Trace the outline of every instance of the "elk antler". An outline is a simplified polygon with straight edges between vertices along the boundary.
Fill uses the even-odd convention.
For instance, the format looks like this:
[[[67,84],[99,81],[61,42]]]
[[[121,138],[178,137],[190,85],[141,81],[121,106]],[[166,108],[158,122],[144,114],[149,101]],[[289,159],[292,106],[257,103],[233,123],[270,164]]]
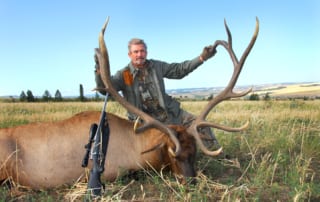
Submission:
[[[109,20],[108,17],[99,35],[99,51],[96,52],[99,62],[101,74],[101,77],[105,86],[107,92],[111,94],[116,101],[117,101],[130,112],[135,114],[140,117],[144,121],[141,127],[135,131],[140,132],[144,130],[152,127],[156,128],[165,133],[169,135],[171,139],[174,143],[176,147],[175,150],[175,155],[178,156],[181,151],[181,146],[173,130],[169,128],[164,124],[145,113],[131,104],[122,97],[118,93],[114,88],[111,81],[110,70],[109,58],[107,49],[105,44],[104,37],[104,33]]]
[[[221,102],[228,99],[232,98],[241,97],[251,92],[252,88],[242,92],[238,93],[233,92],[233,88],[234,88],[241,71],[246,59],[252,48],[256,40],[259,30],[259,21],[256,17],[256,24],[255,31],[250,41],[239,62],[233,50],[232,45],[232,40],[231,33],[227,25],[226,20],[224,22],[226,30],[228,37],[228,42],[220,40],[217,40],[213,46],[215,49],[218,45],[222,45],[226,49],[230,56],[234,66],[234,71],[229,83],[226,88],[211,100],[197,118],[195,119],[187,130],[191,134],[194,136],[200,148],[206,155],[213,156],[220,155],[218,154],[222,151],[222,147],[216,151],[209,151],[204,145],[201,139],[199,134],[198,129],[206,126],[219,129],[226,131],[232,132],[236,132],[241,131],[247,128],[249,124],[249,122],[238,128],[234,128],[206,121],[205,119],[211,109]]]

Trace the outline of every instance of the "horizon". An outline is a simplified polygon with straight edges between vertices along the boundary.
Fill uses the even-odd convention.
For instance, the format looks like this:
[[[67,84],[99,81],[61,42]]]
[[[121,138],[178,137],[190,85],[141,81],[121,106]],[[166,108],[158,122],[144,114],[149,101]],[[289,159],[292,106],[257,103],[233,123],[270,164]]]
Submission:
[[[287,82],[267,83],[263,84],[245,85],[236,85],[234,89],[247,87],[249,86],[253,87],[253,91],[255,87],[271,86],[280,85],[285,85],[304,84],[309,84],[316,83],[320,85],[320,80],[319,81],[315,81],[295,82]],[[223,88],[226,86],[213,86],[209,87],[192,87],[180,88],[166,89],[166,93],[170,94],[170,91],[186,90],[205,89],[219,88]],[[19,95],[23,92],[22,91],[26,94],[27,91],[30,90],[35,98],[42,98],[46,90],[40,95],[35,95],[30,88],[29,90],[24,90],[20,91],[20,93],[13,95],[0,95],[0,98],[11,98],[9,97],[17,98],[21,96]],[[90,92],[84,93],[85,98],[87,96],[93,97],[96,93],[97,92],[100,98],[101,97],[105,96],[96,91],[92,91],[90,94]],[[80,88],[78,94],[66,95],[65,96],[62,92],[61,94],[63,98],[72,98],[79,97],[80,92]],[[52,98],[53,97],[54,97],[55,92],[58,90],[61,92],[61,91],[59,88],[53,92],[49,92]]]

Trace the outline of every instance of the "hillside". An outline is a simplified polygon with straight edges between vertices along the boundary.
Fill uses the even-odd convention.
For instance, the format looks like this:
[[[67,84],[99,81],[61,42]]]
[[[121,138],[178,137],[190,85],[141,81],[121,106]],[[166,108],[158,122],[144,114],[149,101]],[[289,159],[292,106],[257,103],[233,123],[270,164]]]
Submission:
[[[285,84],[281,84],[270,86],[256,90],[255,93],[262,95],[264,95],[268,92],[271,97],[286,97],[290,98],[295,97],[308,97],[313,98],[320,97],[320,82],[316,82],[312,83],[303,83]]]
[[[294,98],[292,97],[298,98],[303,97],[316,98],[320,98],[320,82],[304,82],[300,83],[289,83],[269,84],[265,84],[249,86],[237,86],[234,91],[241,91],[253,87],[253,92],[262,96],[266,95],[268,92],[271,97],[280,98]],[[176,98],[189,99],[205,99],[212,95],[214,96],[224,89],[224,87],[214,87],[210,88],[196,88],[176,89],[167,91],[170,95]]]

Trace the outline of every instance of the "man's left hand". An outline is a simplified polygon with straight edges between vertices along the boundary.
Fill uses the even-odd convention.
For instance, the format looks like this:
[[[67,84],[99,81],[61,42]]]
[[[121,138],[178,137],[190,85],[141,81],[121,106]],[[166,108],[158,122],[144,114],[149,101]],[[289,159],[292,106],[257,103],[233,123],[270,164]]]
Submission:
[[[215,48],[212,45],[204,47],[203,51],[200,56],[200,60],[205,61],[212,57],[216,54],[217,50],[216,52],[216,48]]]

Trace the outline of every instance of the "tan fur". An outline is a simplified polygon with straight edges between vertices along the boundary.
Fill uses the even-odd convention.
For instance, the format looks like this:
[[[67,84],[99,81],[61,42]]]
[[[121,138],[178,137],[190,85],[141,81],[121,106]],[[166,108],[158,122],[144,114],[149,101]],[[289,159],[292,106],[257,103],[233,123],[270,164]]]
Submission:
[[[84,145],[87,143],[89,136],[89,130],[92,123],[98,123],[101,112],[89,111],[80,113],[66,120],[52,123],[38,123],[25,125],[12,128],[0,129],[0,180],[12,177],[15,181],[22,185],[37,189],[54,187],[66,184],[71,184],[80,178],[84,176],[84,170],[81,166],[82,159],[85,153]],[[146,167],[146,160],[159,169],[163,163],[159,156],[161,155],[160,151],[150,152],[142,155],[141,153],[161,141],[168,141],[168,137],[155,129],[151,129],[137,135],[133,133],[133,123],[112,114],[107,114],[110,128],[110,137],[103,177],[106,180],[113,180],[120,174],[122,170],[140,170],[141,166]]]

